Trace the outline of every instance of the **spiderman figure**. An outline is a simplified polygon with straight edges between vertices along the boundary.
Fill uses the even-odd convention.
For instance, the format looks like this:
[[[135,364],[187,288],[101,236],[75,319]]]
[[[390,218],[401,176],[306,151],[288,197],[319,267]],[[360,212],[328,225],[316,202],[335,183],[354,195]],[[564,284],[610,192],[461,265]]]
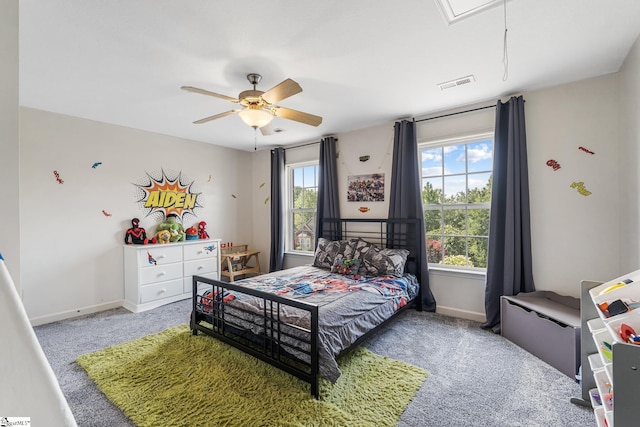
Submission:
[[[199,233],[199,239],[208,239],[209,237],[209,235],[206,230],[206,223],[205,221],[201,221],[198,225]]]
[[[146,232],[144,228],[139,227],[139,218],[133,218],[131,222],[133,226],[127,230],[125,236],[124,240],[126,244],[141,244],[145,245],[149,243],[149,241],[146,235]]]

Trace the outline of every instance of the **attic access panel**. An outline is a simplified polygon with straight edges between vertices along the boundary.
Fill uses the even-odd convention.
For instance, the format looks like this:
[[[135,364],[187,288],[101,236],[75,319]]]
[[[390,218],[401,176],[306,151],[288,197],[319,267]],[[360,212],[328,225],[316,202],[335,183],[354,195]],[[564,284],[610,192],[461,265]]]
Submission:
[[[448,24],[451,24],[459,20],[496,6],[503,5],[505,0],[435,0],[435,1]]]

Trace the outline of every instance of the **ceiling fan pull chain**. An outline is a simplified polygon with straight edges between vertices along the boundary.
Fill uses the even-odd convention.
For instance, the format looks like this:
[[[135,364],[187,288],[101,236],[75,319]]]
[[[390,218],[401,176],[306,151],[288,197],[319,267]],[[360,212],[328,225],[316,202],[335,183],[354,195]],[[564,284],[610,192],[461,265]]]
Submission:
[[[504,0],[504,28],[503,51],[503,60],[504,68],[503,81],[507,81],[508,77],[508,57],[507,36],[507,31],[508,33],[507,24],[507,15],[506,4],[507,0]]]

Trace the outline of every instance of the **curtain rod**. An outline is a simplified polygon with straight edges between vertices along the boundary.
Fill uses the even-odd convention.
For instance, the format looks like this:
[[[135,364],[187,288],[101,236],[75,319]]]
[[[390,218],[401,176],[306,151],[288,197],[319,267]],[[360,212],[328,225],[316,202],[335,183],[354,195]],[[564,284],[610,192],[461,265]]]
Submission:
[[[307,146],[321,143],[321,141],[314,141],[316,142],[311,142],[299,145],[286,147],[283,147],[285,151],[291,149],[301,148]],[[336,141],[338,141],[338,138],[335,138]]]
[[[416,120],[416,122],[420,122],[425,121],[442,118],[460,114],[472,112],[496,107],[496,105],[490,105],[488,106],[480,107],[463,111],[452,113],[442,115],[433,117]]]

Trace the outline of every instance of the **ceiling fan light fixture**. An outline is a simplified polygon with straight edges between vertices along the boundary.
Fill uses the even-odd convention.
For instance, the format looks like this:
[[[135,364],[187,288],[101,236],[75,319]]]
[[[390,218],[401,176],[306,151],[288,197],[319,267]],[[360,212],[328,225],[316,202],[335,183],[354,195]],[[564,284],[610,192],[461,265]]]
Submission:
[[[248,125],[254,128],[260,128],[270,123],[274,116],[269,112],[259,108],[253,108],[250,106],[237,113],[241,119]]]

